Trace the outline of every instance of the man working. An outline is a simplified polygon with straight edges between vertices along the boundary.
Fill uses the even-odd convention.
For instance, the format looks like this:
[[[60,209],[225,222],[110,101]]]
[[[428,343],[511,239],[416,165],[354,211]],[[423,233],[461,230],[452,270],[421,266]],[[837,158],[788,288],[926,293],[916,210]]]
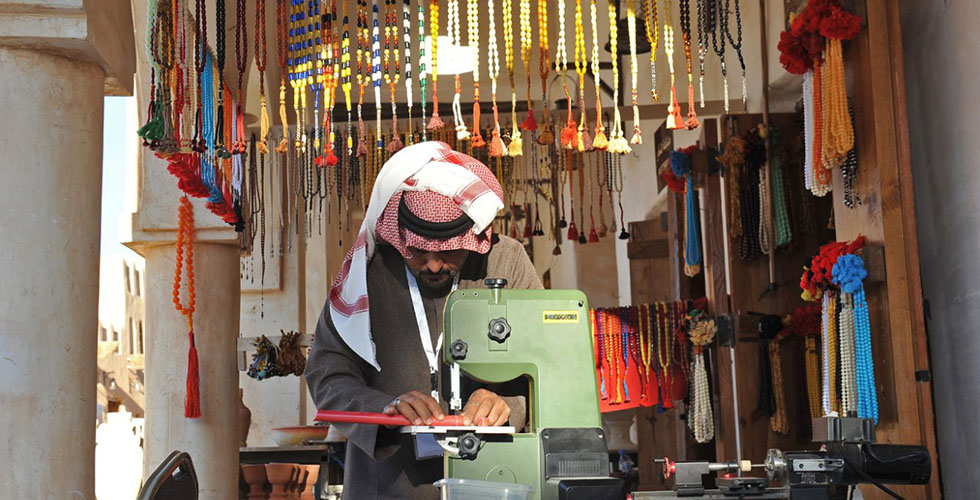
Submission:
[[[306,378],[317,409],[400,414],[419,426],[444,418],[447,409],[441,397],[441,336],[445,299],[452,290],[483,287],[483,278],[506,278],[511,288],[541,288],[541,284],[521,243],[492,233],[492,220],[504,206],[502,186],[484,164],[439,142],[425,142],[405,148],[390,159],[379,172],[357,241],[343,262],[317,326],[314,345],[307,363]],[[343,498],[358,500],[385,499],[437,499],[439,491],[431,484],[443,476],[442,459],[417,460],[415,438],[381,426],[360,424],[335,424],[348,439]],[[465,425],[477,424],[523,426],[525,412],[524,397],[506,397],[503,389],[480,388],[472,392],[463,408]]]

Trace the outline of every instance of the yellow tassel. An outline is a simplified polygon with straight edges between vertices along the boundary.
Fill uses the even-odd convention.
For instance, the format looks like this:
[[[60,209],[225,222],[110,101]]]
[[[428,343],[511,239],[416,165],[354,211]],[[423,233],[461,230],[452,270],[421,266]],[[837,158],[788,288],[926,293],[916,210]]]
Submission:
[[[260,114],[260,139],[256,146],[260,154],[269,154],[269,149],[267,145],[267,140],[270,124],[270,120],[267,108],[266,98],[263,92],[260,96],[260,105],[261,109]]]
[[[522,141],[521,132],[515,129],[512,133],[510,145],[509,143],[508,148],[508,155],[512,157],[520,156],[523,154],[522,145]]]
[[[288,119],[286,105],[286,90],[285,79],[281,80],[280,93],[280,105],[279,112],[283,129],[283,137],[276,149],[278,153],[288,153],[288,140],[289,134]]]

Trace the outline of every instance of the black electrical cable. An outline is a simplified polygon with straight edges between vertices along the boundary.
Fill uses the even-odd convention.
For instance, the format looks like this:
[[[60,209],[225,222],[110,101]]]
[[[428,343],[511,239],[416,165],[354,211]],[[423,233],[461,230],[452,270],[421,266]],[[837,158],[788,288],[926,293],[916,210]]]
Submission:
[[[900,500],[906,500],[906,499],[887,487],[876,479],[867,474],[860,468],[851,462],[848,458],[842,443],[838,442],[837,445],[841,456],[847,466],[848,466],[856,472],[863,478],[871,484],[872,484],[893,498]]]

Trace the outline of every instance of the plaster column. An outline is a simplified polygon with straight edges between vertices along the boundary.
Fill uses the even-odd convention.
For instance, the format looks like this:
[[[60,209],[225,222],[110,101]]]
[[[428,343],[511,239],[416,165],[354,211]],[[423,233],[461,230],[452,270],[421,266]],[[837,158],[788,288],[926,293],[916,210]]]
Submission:
[[[188,333],[184,318],[175,310],[172,300],[175,248],[173,243],[146,247],[142,252],[146,259],[146,329],[148,342],[146,352],[146,405],[144,477],[151,472],[175,449],[191,454],[200,484],[200,499],[229,499],[238,497],[238,372],[236,355],[240,308],[239,251],[236,246],[220,243],[203,243],[195,241],[194,260],[197,303],[194,317],[195,337],[200,363],[200,392],[202,417],[188,420],[184,416],[188,344]]]
[[[107,89],[120,94],[131,90],[133,69],[131,22],[102,24],[101,29],[122,32],[94,37],[130,45],[128,61],[125,55],[108,64],[90,32],[100,24],[80,4],[68,0],[64,10],[45,16],[22,2],[0,2],[0,96],[0,106],[5,120],[0,137],[0,235],[0,272],[5,284],[0,289],[0,406],[3,418],[0,428],[0,447],[8,458],[0,469],[0,485],[4,498],[94,499],[94,482],[100,223],[103,97]],[[129,85],[123,89],[108,82],[128,79]],[[113,5],[103,13],[110,16],[118,11]]]

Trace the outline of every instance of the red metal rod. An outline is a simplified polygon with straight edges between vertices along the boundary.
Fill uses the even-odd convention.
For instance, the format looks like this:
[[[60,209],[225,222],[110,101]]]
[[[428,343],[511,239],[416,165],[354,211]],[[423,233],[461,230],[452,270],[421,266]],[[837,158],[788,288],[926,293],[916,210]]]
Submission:
[[[408,419],[401,415],[391,416],[382,413],[337,411],[318,410],[313,421],[323,422],[340,423],[355,423],[379,425],[394,426],[409,426],[413,425]],[[432,426],[463,426],[463,419],[461,415],[446,415],[442,421],[434,420]]]

